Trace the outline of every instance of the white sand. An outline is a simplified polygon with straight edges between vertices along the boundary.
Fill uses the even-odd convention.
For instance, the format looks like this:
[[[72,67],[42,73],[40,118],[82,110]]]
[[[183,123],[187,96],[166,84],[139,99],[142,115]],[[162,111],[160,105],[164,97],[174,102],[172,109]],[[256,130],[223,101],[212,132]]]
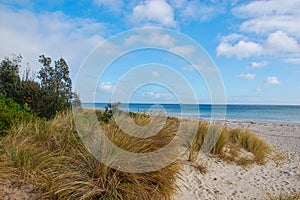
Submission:
[[[277,123],[263,122],[250,122],[228,121],[224,121],[224,124],[229,127],[237,127],[251,130],[267,141],[270,145],[275,147],[286,156],[286,160],[283,160],[280,165],[276,165],[274,161],[270,161],[265,165],[255,165],[245,168],[219,160],[215,158],[208,157],[202,154],[200,155],[200,159],[206,164],[208,171],[204,176],[187,162],[182,173],[182,180],[178,180],[181,191],[175,196],[174,200],[213,199],[267,199],[267,194],[276,195],[287,192],[300,192],[300,124]]]

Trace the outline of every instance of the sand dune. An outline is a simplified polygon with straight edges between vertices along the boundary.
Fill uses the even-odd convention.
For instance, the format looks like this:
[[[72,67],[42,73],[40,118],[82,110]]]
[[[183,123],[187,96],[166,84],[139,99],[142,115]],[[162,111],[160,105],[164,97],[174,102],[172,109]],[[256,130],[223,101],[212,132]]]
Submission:
[[[252,130],[280,152],[281,152],[287,157],[278,164],[273,161],[269,161],[266,165],[255,165],[245,168],[234,164],[230,164],[216,158],[209,157],[203,154],[199,155],[201,160],[206,164],[208,171],[204,176],[196,169],[187,162],[182,173],[184,179],[178,180],[181,190],[175,197],[174,200],[213,199],[266,199],[268,194],[275,195],[286,192],[300,192],[300,124],[277,123],[265,122],[253,122],[223,121],[224,125],[231,127],[237,127]]]

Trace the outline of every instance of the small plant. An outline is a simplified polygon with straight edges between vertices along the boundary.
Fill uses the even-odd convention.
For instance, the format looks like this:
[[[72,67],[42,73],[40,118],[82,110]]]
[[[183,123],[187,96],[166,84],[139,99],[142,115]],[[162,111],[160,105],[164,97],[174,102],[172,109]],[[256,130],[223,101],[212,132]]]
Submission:
[[[113,116],[113,114],[116,114],[121,111],[119,108],[119,106],[122,104],[119,102],[115,103],[111,103],[107,104],[107,107],[106,105],[104,111],[96,111],[97,116],[99,120],[104,122],[107,123],[108,123]]]
[[[274,150],[273,155],[271,158],[271,160],[275,163],[276,167],[277,167],[286,161],[286,155],[285,157],[284,153],[280,153]]]

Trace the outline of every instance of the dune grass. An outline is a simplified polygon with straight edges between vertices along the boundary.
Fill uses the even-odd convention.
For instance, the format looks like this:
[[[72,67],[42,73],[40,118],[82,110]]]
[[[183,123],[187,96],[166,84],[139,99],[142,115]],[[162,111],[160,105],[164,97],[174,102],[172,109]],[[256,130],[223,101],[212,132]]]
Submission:
[[[121,171],[105,165],[95,158],[83,144],[81,139],[90,138],[89,134],[79,136],[76,132],[72,114],[67,112],[56,116],[53,120],[48,121],[37,119],[19,124],[10,129],[11,134],[0,139],[0,185],[17,182],[22,185],[32,185],[39,199],[148,199],[171,199],[177,188],[176,181],[180,176],[183,163],[181,158],[158,170],[142,173],[132,173]],[[122,115],[118,123],[113,119],[98,122],[108,139],[118,147],[130,152],[141,153],[153,152],[170,144],[173,139],[189,147],[188,159],[193,167],[197,168],[202,173],[206,173],[207,168],[198,157],[199,152],[204,149],[209,150],[210,155],[216,156],[228,161],[234,162],[241,165],[248,165],[254,163],[263,164],[271,148],[262,140],[253,133],[246,130],[232,129],[202,121],[197,121],[167,117],[164,122],[161,119],[142,114],[131,114],[131,119],[135,122],[131,125]],[[106,143],[101,143],[96,147],[101,149],[101,155],[110,156],[111,162],[115,161],[112,150],[106,147]],[[82,123],[86,125],[84,130],[88,133],[95,125],[90,122],[88,117],[83,117]],[[189,141],[194,133],[191,125],[199,122],[196,134],[191,143]],[[182,137],[176,135],[183,121],[185,133]],[[135,123],[147,129],[138,129],[137,135],[146,137],[137,137],[133,134],[127,134],[136,131]],[[155,130],[160,127],[158,132],[148,137],[148,130]],[[126,126],[126,130],[120,129],[120,123]],[[173,153],[169,152],[171,157],[178,152],[174,149]],[[214,146],[209,147],[212,142]]]
[[[34,186],[36,191],[39,195],[39,199],[170,199],[177,188],[176,181],[182,165],[179,160],[159,170],[146,173],[130,173],[124,172],[108,167],[101,163],[88,152],[81,142],[74,128],[71,114],[60,114],[54,119],[50,121],[37,120],[32,122],[21,124],[13,128],[12,134],[1,139],[0,171],[0,183],[5,184],[8,180],[13,181],[18,180],[22,182],[21,184],[30,184]],[[121,137],[122,133],[113,125],[107,124],[105,130],[109,131],[114,140],[124,140],[123,145],[127,144],[127,148],[132,141],[125,137]],[[135,149],[128,149],[134,151],[144,151],[146,147],[137,142],[132,145]],[[163,141],[155,141],[151,147],[158,148],[154,145],[161,145],[167,142]]]
[[[256,134],[249,131],[236,128],[232,129],[215,124],[209,124],[208,122],[200,121],[198,130],[194,139],[189,149],[189,161],[195,161],[199,153],[204,148],[204,152],[208,150],[210,151],[210,154],[217,156],[226,161],[234,162],[239,165],[246,166],[252,164],[252,163],[263,164],[265,163],[267,158],[271,151],[270,146],[263,140],[259,138]],[[210,139],[205,138],[215,138],[214,146],[211,147],[211,149],[207,149],[208,144]]]

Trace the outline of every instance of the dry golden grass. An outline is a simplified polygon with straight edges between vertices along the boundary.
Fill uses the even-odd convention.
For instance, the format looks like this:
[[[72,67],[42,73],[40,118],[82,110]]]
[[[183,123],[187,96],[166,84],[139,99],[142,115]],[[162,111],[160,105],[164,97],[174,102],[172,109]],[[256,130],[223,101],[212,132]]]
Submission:
[[[261,139],[255,134],[247,130],[237,129],[239,128],[231,129],[219,125],[213,124],[209,124],[208,122],[200,121],[198,131],[190,147],[189,152],[189,161],[193,161],[196,160],[200,150],[209,150],[212,155],[215,155],[227,161],[235,162],[236,164],[246,166],[253,163],[261,164],[265,163],[267,158],[271,151],[270,147],[265,141]],[[208,146],[212,143],[206,142],[210,140],[216,144],[210,149],[207,147],[203,147],[204,145]],[[215,142],[212,140],[216,140]]]
[[[206,167],[198,158],[199,152],[204,149],[209,150],[210,154],[217,156],[225,160],[234,162],[241,165],[246,165],[254,163],[263,164],[270,150],[269,146],[253,133],[239,129],[231,129],[202,121],[185,120],[169,117],[163,121],[160,116],[152,117],[142,114],[136,114],[131,116],[134,123],[132,124],[122,115],[118,123],[113,119],[106,123],[91,120],[89,115],[82,114],[80,123],[84,125],[81,130],[85,133],[79,136],[75,129],[73,117],[70,113],[59,114],[55,119],[49,121],[39,120],[20,124],[11,130],[12,134],[0,139],[0,185],[12,181],[18,180],[22,184],[34,186],[34,190],[40,199],[152,199],[170,199],[177,189],[176,180],[180,175],[180,171],[182,167],[182,161],[176,160],[167,166],[155,171],[142,173],[130,173],[114,169],[99,162],[89,151],[100,149],[99,156],[103,156],[113,165],[116,160],[114,150],[99,138],[93,138],[90,133],[100,124],[107,138],[114,144],[125,151],[137,153],[147,153],[156,151],[175,141],[172,151],[166,152],[166,156],[177,156],[179,151],[177,144],[183,144],[190,147],[188,161],[202,173],[206,173]],[[91,142],[92,148],[88,149],[82,144],[82,139]],[[180,128],[181,124],[184,124],[183,128],[185,132],[183,136],[176,135]],[[158,132],[148,137],[150,131],[160,128]],[[195,123],[199,124],[197,131],[191,128]],[[92,139],[100,139],[100,143],[94,144]],[[126,127],[125,131],[120,128],[120,122]],[[196,131],[196,135],[190,144],[189,141]],[[157,160],[154,166],[160,166],[161,163]],[[137,130],[134,124],[138,124],[141,128]],[[129,133],[137,132],[139,137]],[[245,156],[245,151],[253,156]],[[125,156],[122,161],[127,161]],[[213,142],[213,146],[209,147]]]
[[[189,158],[188,160],[192,162],[196,160],[200,151],[202,145],[204,141],[204,139],[208,131],[209,125],[208,123],[200,121],[198,127],[198,129],[192,142],[189,148]]]
[[[116,170],[101,163],[88,152],[81,142],[75,130],[71,114],[63,114],[48,122],[40,120],[19,125],[15,127],[12,134],[1,139],[0,171],[0,179],[2,184],[6,183],[8,179],[18,179],[24,184],[29,184],[33,185],[40,199],[170,199],[177,188],[176,183],[181,168],[181,164],[178,160],[159,170],[146,173],[129,173]],[[115,143],[133,152],[153,151],[170,140],[166,136],[166,142],[163,138],[164,131],[169,131],[167,127],[160,134],[160,140],[156,139],[150,144],[146,145],[142,142],[137,141],[136,138],[128,137],[117,129],[113,123],[108,125],[104,129],[111,137]]]

